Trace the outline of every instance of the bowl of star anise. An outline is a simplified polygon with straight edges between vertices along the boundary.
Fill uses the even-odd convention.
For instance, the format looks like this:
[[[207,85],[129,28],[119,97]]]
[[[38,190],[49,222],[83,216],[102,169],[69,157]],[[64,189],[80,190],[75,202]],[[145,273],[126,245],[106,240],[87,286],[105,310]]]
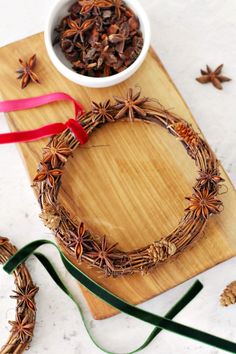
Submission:
[[[59,0],[54,6],[50,12],[46,25],[45,32],[45,42],[48,54],[52,62],[59,72],[67,78],[72,81],[83,86],[98,88],[113,86],[127,79],[136,72],[146,58],[150,44],[151,34],[149,21],[145,11],[138,0]]]

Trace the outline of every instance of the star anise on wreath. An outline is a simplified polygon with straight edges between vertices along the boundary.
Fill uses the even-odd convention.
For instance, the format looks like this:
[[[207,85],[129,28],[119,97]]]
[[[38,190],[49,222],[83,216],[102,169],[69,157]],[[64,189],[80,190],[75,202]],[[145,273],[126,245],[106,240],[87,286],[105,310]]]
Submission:
[[[28,323],[28,318],[26,317],[25,316],[22,320],[18,313],[16,316],[16,321],[9,321],[9,323],[12,327],[11,332],[17,335],[17,336],[21,343],[25,343],[28,339],[28,338],[33,336],[33,333],[34,323]]]
[[[25,61],[25,62],[21,59],[19,59],[19,63],[20,63],[22,67],[15,72],[18,74],[19,74],[17,78],[17,79],[21,79],[21,88],[23,89],[28,85],[30,81],[33,81],[35,83],[40,83],[38,76],[37,76],[33,70],[36,64],[36,54],[34,54],[34,55],[30,57],[29,61]]]
[[[198,186],[202,187],[204,186],[208,186],[212,184],[216,185],[222,182],[224,182],[224,179],[220,177],[219,173],[216,171],[211,171],[207,170],[205,171],[200,171],[200,174],[198,178],[197,177],[198,185]]]
[[[212,70],[207,64],[206,66],[206,70],[201,70],[201,74],[203,75],[195,79],[202,84],[211,83],[213,84],[213,86],[220,90],[224,89],[223,88],[222,83],[224,82],[231,81],[231,79],[221,74],[223,66],[223,64],[220,64],[213,72]]]
[[[56,178],[62,175],[63,171],[59,169],[49,169],[48,165],[42,162],[41,165],[42,167],[38,172],[33,181],[36,182],[41,182],[45,180],[46,180],[49,186],[54,187],[55,185],[55,178]]]
[[[71,231],[69,231],[69,234],[71,238],[69,241],[67,245],[68,247],[74,250],[76,257],[79,262],[81,262],[81,259],[84,249],[88,250],[92,250],[91,244],[92,242],[90,235],[85,229],[84,223],[80,223],[80,225],[75,232]]]
[[[17,285],[17,290],[13,290],[13,291],[15,294],[16,295],[11,295],[10,297],[17,300],[17,309],[19,309],[21,313],[23,312],[26,307],[30,309],[35,313],[36,307],[32,299],[33,299],[39,289],[36,287],[31,285],[33,284],[29,282],[25,288],[18,286]]]
[[[117,104],[113,107],[118,110],[120,111],[116,114],[115,119],[118,119],[125,116],[128,112],[128,114],[130,121],[134,121],[135,113],[141,116],[142,117],[146,117],[146,113],[144,109],[142,107],[143,104],[148,101],[148,98],[140,98],[141,91],[138,91],[138,92],[134,94],[132,89],[130,88],[128,91],[127,97],[126,98],[122,98],[115,96],[114,97],[117,102]]]
[[[87,13],[94,9],[95,8],[106,8],[112,7],[112,5],[111,1],[107,0],[81,0],[83,1],[79,1],[79,3],[82,7],[80,13],[83,14]]]
[[[63,33],[63,38],[69,38],[73,37],[73,40],[76,42],[78,38],[79,36],[82,43],[83,42],[84,42],[83,34],[93,26],[94,22],[94,20],[92,19],[85,20],[82,24],[81,21],[80,21],[68,19],[68,25],[70,28]]]
[[[94,122],[97,121],[103,123],[104,123],[107,121],[111,122],[114,121],[113,112],[113,110],[110,104],[110,100],[106,100],[104,103],[100,103],[92,102],[92,108],[93,118],[92,118]]]
[[[222,202],[216,198],[215,193],[216,192],[209,192],[207,188],[201,191],[194,188],[194,192],[192,196],[190,197],[185,198],[191,202],[191,204],[184,210],[189,211],[190,211],[198,218],[202,218],[207,219],[211,214],[215,214],[220,213],[222,205]]]
[[[72,150],[68,147],[66,143],[62,142],[57,142],[54,138],[50,145],[44,148],[43,158],[42,162],[44,163],[49,161],[53,169],[57,167],[59,162],[65,163],[67,160],[68,156],[70,156],[72,152]]]
[[[93,241],[93,245],[94,251],[88,252],[88,256],[92,258],[93,258],[93,264],[96,265],[101,268],[104,264],[109,270],[114,271],[113,259],[117,258],[115,252],[114,254],[114,250],[117,245],[117,243],[110,246],[107,243],[106,236],[102,236],[101,244],[96,243],[98,242]]]

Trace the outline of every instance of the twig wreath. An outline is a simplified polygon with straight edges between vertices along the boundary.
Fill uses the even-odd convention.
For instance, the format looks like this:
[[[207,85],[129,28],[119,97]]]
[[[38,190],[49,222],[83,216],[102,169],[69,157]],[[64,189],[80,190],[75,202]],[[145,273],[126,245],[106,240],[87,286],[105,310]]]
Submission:
[[[15,321],[9,321],[10,325],[12,326],[11,330],[11,334],[7,342],[0,350],[0,354],[21,353],[28,348],[33,335],[34,326],[35,326],[36,313],[36,309],[35,302],[34,298],[38,290],[38,289],[33,283],[30,275],[28,270],[24,264],[18,266],[13,273],[15,279],[16,289],[11,297],[17,300],[16,315]],[[11,244],[7,238],[0,237],[0,264],[4,264],[8,259],[16,253],[17,249]]]
[[[192,196],[186,198],[190,203],[177,227],[169,235],[142,248],[126,252],[119,249],[116,244],[112,245],[108,242],[106,236],[98,236],[86,228],[82,222],[78,223],[58,201],[58,196],[60,189],[64,166],[68,158],[80,144],[69,129],[62,133],[53,137],[43,151],[43,156],[40,162],[37,174],[34,179],[34,186],[37,191],[42,211],[40,215],[46,226],[53,230],[57,239],[79,263],[84,262],[103,271],[106,276],[118,276],[138,272],[145,273],[158,265],[178,255],[196,240],[202,233],[211,215],[220,213],[223,208],[223,203],[216,197],[219,193],[220,184],[223,180],[220,176],[219,163],[208,144],[194,130],[191,125],[181,118],[163,108],[156,100],[141,96],[141,90],[135,92],[130,88],[126,97],[114,97],[116,102],[112,105],[109,99],[103,103],[92,102],[92,110],[78,117],[78,120],[88,135],[92,134],[96,129],[102,127],[105,123],[129,119],[130,121],[137,120],[158,124],[167,129],[170,133],[181,141],[189,156],[194,160],[199,172],[193,190]]]

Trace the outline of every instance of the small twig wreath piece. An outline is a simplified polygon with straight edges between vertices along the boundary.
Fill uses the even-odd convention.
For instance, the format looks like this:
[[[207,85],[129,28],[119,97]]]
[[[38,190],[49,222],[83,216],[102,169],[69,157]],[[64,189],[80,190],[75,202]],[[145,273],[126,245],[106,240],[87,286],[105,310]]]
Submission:
[[[43,151],[43,156],[39,166],[37,174],[34,180],[34,185],[37,190],[42,211],[41,216],[46,226],[53,230],[58,240],[78,262],[85,262],[101,270],[108,276],[116,276],[138,272],[145,272],[179,254],[197,239],[204,229],[211,214],[218,214],[223,208],[222,202],[217,199],[220,185],[223,180],[220,176],[218,161],[209,146],[194,130],[185,120],[166,110],[155,100],[145,97],[141,98],[141,91],[135,92],[130,88],[126,97],[114,97],[117,103],[111,104],[110,99],[101,104],[93,102],[91,111],[79,117],[78,120],[88,134],[92,134],[96,129],[101,127],[106,123],[124,119],[135,120],[159,124],[180,140],[187,152],[194,161],[199,171],[193,190],[192,196],[187,198],[190,205],[185,209],[185,213],[175,230],[165,237],[142,248],[127,252],[122,251],[116,245],[111,245],[105,236],[101,237],[93,234],[90,230],[85,229],[83,222],[78,223],[58,201],[58,195],[60,188],[63,169],[67,159],[80,144],[68,129],[60,135],[54,136]]]
[[[12,291],[15,293],[10,297],[17,300],[16,315],[15,321],[9,321],[10,325],[12,326],[11,330],[11,334],[6,344],[0,349],[0,354],[11,354],[15,353],[19,354],[29,347],[29,344],[32,338],[35,324],[36,314],[36,308],[34,299],[38,289],[33,283],[29,272],[24,264],[18,267],[13,273],[15,278],[16,290]],[[3,264],[14,254],[16,253],[17,249],[11,244],[7,238],[0,237],[0,263]]]

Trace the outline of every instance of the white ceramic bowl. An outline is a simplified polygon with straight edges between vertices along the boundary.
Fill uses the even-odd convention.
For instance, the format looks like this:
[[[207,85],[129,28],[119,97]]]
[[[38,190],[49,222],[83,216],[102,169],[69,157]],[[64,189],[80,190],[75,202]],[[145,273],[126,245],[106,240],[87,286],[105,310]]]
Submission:
[[[47,51],[52,62],[59,72],[68,79],[80,85],[89,87],[98,88],[113,86],[127,79],[136,72],[143,62],[147,54],[150,45],[151,35],[149,20],[146,13],[138,0],[124,0],[127,4],[134,12],[138,16],[142,33],[143,33],[144,43],[142,50],[135,62],[122,72],[116,74],[108,77],[96,78],[83,75],[76,73],[71,67],[71,63],[66,58],[58,45],[54,46],[52,44],[53,35],[55,35],[54,30],[62,18],[67,15],[68,9],[76,0],[59,0],[51,9],[46,23],[45,34],[44,34]]]

